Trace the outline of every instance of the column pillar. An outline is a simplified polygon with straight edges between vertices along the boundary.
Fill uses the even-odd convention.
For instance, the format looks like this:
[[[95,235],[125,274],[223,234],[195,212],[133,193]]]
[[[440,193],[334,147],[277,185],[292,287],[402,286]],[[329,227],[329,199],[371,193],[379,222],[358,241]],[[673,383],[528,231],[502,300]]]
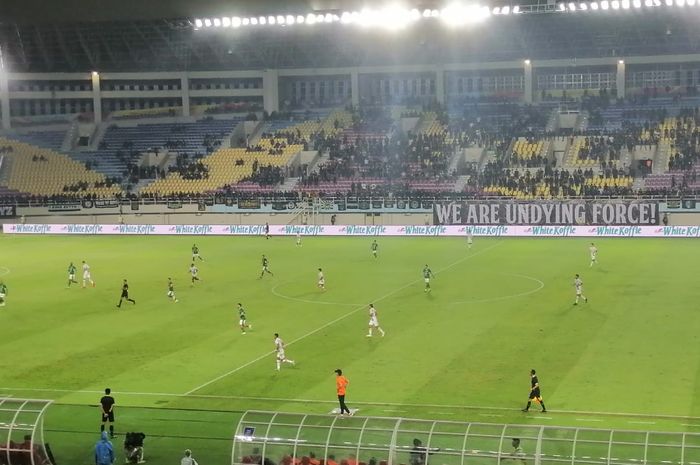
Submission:
[[[531,60],[527,59],[523,61],[524,81],[524,102],[529,104],[533,103],[533,92],[534,88],[533,83],[533,72]]]
[[[277,70],[265,70],[263,73],[263,105],[264,109],[268,114],[270,113],[279,111],[279,78]]]
[[[94,124],[101,124],[102,122],[101,90],[100,89],[100,76],[97,71],[93,71],[91,75],[92,85],[93,104]]]
[[[624,98],[626,91],[626,68],[624,60],[620,59],[617,63],[616,84],[617,98]]]
[[[180,80],[181,90],[181,94],[182,112],[183,116],[189,117],[191,113],[190,106],[189,80],[187,73],[186,73],[182,73]]]
[[[9,94],[9,81],[8,76],[4,69],[0,66],[0,108],[2,116],[2,128],[6,130],[11,129],[10,99]],[[0,60],[0,65],[2,63]]]
[[[436,100],[439,104],[444,104],[446,99],[445,88],[445,74],[443,68],[438,68],[435,72],[435,80],[436,84],[435,88],[436,96],[435,94]]]
[[[352,71],[350,75],[351,99],[351,103],[353,107],[358,107],[360,102],[359,79],[359,75],[358,71]]]

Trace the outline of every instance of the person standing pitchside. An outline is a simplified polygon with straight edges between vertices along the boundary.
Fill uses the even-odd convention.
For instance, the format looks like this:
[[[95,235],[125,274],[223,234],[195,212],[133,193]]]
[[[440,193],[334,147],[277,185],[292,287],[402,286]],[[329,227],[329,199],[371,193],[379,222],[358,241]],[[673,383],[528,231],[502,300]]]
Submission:
[[[336,377],[336,387],[338,399],[340,407],[340,415],[344,415],[346,411],[348,415],[352,415],[349,409],[345,403],[346,388],[349,383],[348,379],[343,375],[341,369],[335,369]]]
[[[114,438],[114,410],[113,410],[115,402],[114,398],[111,395],[111,389],[106,387],[105,391],[105,395],[100,399],[102,419],[101,432],[105,432],[105,424],[109,422],[109,433],[111,438]]]

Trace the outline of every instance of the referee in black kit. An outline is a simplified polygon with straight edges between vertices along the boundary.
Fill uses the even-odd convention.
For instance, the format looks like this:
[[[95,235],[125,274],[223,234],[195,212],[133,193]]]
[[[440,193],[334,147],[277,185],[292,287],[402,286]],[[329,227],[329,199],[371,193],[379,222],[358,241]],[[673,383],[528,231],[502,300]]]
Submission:
[[[541,405],[542,409],[541,412],[546,413],[547,411],[541,395],[539,383],[536,374],[536,370],[531,369],[530,373],[531,377],[531,389],[526,407],[522,411],[526,413],[529,409],[533,400]]]
[[[117,303],[117,308],[121,308],[121,307],[123,300],[126,300],[134,304],[136,303],[135,300],[130,298],[129,295],[129,286],[126,279],[125,280],[124,278],[121,292],[121,296],[118,305]]]
[[[109,423],[109,427],[110,437],[114,439],[114,409],[115,399],[111,395],[111,389],[106,387],[105,391],[105,395],[100,399],[101,413],[102,422],[101,427],[101,432],[104,432],[106,423]]]

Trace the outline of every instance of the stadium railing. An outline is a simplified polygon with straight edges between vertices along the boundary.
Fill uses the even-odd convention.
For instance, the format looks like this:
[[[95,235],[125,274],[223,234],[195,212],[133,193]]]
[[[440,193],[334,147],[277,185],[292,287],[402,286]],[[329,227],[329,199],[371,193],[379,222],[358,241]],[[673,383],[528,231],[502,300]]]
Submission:
[[[462,465],[466,464],[499,465],[503,463],[545,465],[565,464],[606,465],[695,465],[700,463],[700,434],[694,433],[641,431],[528,425],[472,423],[381,417],[340,417],[333,415],[312,415],[255,411],[248,411],[241,418],[234,436],[231,460],[232,465],[252,463],[339,465]]]

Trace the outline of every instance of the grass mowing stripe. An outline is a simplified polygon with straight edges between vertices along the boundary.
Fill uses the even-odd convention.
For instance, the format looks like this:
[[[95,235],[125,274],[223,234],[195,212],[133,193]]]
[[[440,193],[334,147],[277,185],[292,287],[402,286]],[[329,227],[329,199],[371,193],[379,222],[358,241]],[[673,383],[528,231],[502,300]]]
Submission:
[[[275,351],[269,351],[242,365],[212,379],[184,393],[184,396],[188,396],[206,387],[231,375],[270,356]],[[297,338],[286,344],[288,346],[305,339],[341,321],[366,308],[365,303],[333,320]],[[466,256],[435,272],[436,275],[470,259],[483,254],[502,244],[502,240],[476,253]],[[373,302],[380,302],[407,288],[416,284],[421,279],[415,279],[405,285],[398,288],[376,299],[369,300]]]

